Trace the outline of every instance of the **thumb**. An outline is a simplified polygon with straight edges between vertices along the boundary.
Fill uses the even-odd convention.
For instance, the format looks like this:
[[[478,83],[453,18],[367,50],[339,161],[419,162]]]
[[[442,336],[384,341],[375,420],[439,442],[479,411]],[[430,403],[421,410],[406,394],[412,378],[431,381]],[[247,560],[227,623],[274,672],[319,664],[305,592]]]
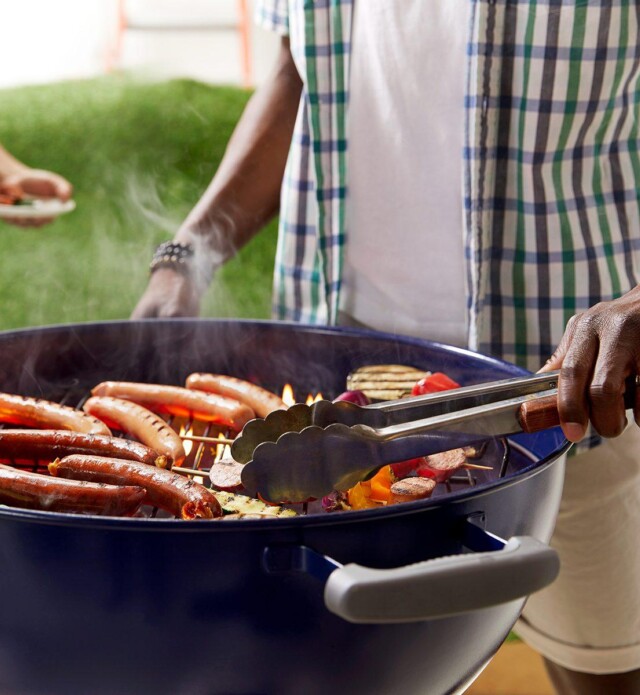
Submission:
[[[47,198],[54,197],[66,201],[71,197],[72,191],[72,186],[67,180],[57,174],[51,172],[36,170],[32,170],[27,173],[16,180],[12,181],[13,185],[19,188],[23,194],[25,194],[36,197]]]
[[[556,349],[552,355],[546,362],[538,371],[538,373],[542,373],[547,372],[558,370],[561,368],[564,358],[566,354],[566,350],[561,343]]]

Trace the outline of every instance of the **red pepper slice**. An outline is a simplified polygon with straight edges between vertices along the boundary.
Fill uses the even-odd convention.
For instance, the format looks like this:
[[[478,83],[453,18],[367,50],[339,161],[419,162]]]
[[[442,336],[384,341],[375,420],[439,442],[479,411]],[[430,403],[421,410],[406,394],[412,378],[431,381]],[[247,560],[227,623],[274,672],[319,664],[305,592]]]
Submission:
[[[445,483],[452,476],[455,470],[436,470],[432,468],[427,464],[425,464],[417,469],[417,475],[421,477],[434,479],[438,483]]]
[[[423,456],[419,458],[415,458],[391,464],[390,467],[396,479],[402,479],[407,477],[416,471],[427,462]]]
[[[412,396],[421,395],[458,388],[461,386],[445,374],[440,372],[434,372],[419,380],[412,388]]]

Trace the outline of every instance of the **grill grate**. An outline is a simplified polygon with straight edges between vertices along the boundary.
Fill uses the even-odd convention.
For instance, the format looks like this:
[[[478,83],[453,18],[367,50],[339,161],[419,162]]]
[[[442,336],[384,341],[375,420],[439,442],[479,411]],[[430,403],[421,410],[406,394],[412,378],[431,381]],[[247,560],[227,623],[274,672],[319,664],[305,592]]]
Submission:
[[[506,477],[512,466],[511,446],[505,437],[488,441],[474,461],[486,466],[491,466],[493,470],[483,471],[466,469],[462,474],[452,476],[449,480],[436,486],[431,498],[450,494],[457,491]],[[182,466],[173,469],[191,477],[210,488],[209,470],[220,455],[225,445],[206,442],[191,441],[192,446]],[[189,418],[179,418],[168,414],[164,420],[178,433],[198,437],[231,439],[234,433],[212,423],[208,423]],[[72,389],[65,392],[59,403],[81,409],[84,403],[91,395],[90,391],[82,393],[78,399],[77,391]],[[303,515],[314,513],[327,513],[322,508],[320,501],[306,503],[283,505]],[[46,473],[46,464],[38,461],[22,461],[11,460],[10,464],[19,469]],[[146,511],[151,518],[173,518],[169,514],[156,508],[147,508]],[[113,435],[125,437],[123,433],[114,430]],[[0,429],[6,427],[0,422]],[[186,448],[189,443],[185,441]]]

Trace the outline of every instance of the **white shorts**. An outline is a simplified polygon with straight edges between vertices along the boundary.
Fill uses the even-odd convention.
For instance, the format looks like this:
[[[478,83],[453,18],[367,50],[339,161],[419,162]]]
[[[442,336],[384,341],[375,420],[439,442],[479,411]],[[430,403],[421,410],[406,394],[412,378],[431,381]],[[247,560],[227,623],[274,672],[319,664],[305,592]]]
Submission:
[[[560,576],[550,587],[530,597],[515,631],[530,646],[553,662],[575,671],[598,674],[625,672],[640,668],[640,428],[632,423],[619,438],[607,440],[596,448],[568,459],[561,507],[551,544],[559,553],[561,564]]]

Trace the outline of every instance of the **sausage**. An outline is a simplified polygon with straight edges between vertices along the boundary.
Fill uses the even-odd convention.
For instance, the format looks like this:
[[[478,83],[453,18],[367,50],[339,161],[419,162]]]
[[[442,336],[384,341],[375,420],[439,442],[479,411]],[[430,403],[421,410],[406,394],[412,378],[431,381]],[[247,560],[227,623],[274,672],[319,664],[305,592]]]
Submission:
[[[438,483],[442,483],[446,482],[460,469],[464,467],[467,462],[464,449],[458,448],[450,450],[424,457],[424,463],[417,470],[418,475],[422,477],[434,479]]]
[[[96,483],[58,479],[45,475],[18,470],[9,466],[0,464],[0,503],[15,507],[51,511],[116,516],[129,516],[135,513],[145,498],[145,490],[138,486],[119,486]]]
[[[230,376],[210,373],[193,373],[187,377],[186,384],[187,388],[213,393],[237,399],[251,408],[257,416],[263,418],[273,411],[287,408],[286,404],[280,397],[261,387],[247,381]]]
[[[3,191],[0,195],[0,204],[5,205],[15,205],[21,200],[19,196],[9,192]]]
[[[410,477],[392,484],[390,489],[391,493],[391,503],[409,502],[430,497],[436,485],[436,481],[430,478]]]
[[[42,399],[4,393],[0,393],[0,422],[39,428],[72,430],[70,431],[111,435],[109,428],[100,420],[80,410]]]
[[[110,436],[72,432],[67,430],[52,430],[0,429],[0,459],[22,459],[51,461],[56,458],[72,454],[90,454],[132,460],[152,466],[166,467],[167,463],[166,458],[141,443]]]
[[[176,516],[187,520],[218,517],[222,515],[221,507],[215,495],[202,485],[187,477],[170,471],[152,467],[140,463],[111,458],[92,456],[72,455],[48,464],[51,475],[67,478],[120,485],[133,485],[143,487],[146,491],[146,503],[168,511]]]
[[[83,409],[88,413],[104,421],[108,426],[125,432],[160,454],[166,456],[168,467],[182,464],[186,456],[182,441],[176,432],[161,418],[146,408],[134,402],[108,396],[100,397],[95,396],[88,399],[83,405]]]
[[[192,417],[198,420],[220,424],[238,431],[250,420],[256,417],[252,409],[236,400],[213,394],[195,391],[175,386],[129,382],[106,381],[99,384],[91,391],[93,396],[111,396],[132,401],[146,407],[155,412],[165,412],[182,417]]]
[[[228,491],[239,490],[242,486],[241,473],[244,465],[237,462],[230,456],[224,456],[214,462],[209,471],[209,477],[212,484],[216,489]]]

